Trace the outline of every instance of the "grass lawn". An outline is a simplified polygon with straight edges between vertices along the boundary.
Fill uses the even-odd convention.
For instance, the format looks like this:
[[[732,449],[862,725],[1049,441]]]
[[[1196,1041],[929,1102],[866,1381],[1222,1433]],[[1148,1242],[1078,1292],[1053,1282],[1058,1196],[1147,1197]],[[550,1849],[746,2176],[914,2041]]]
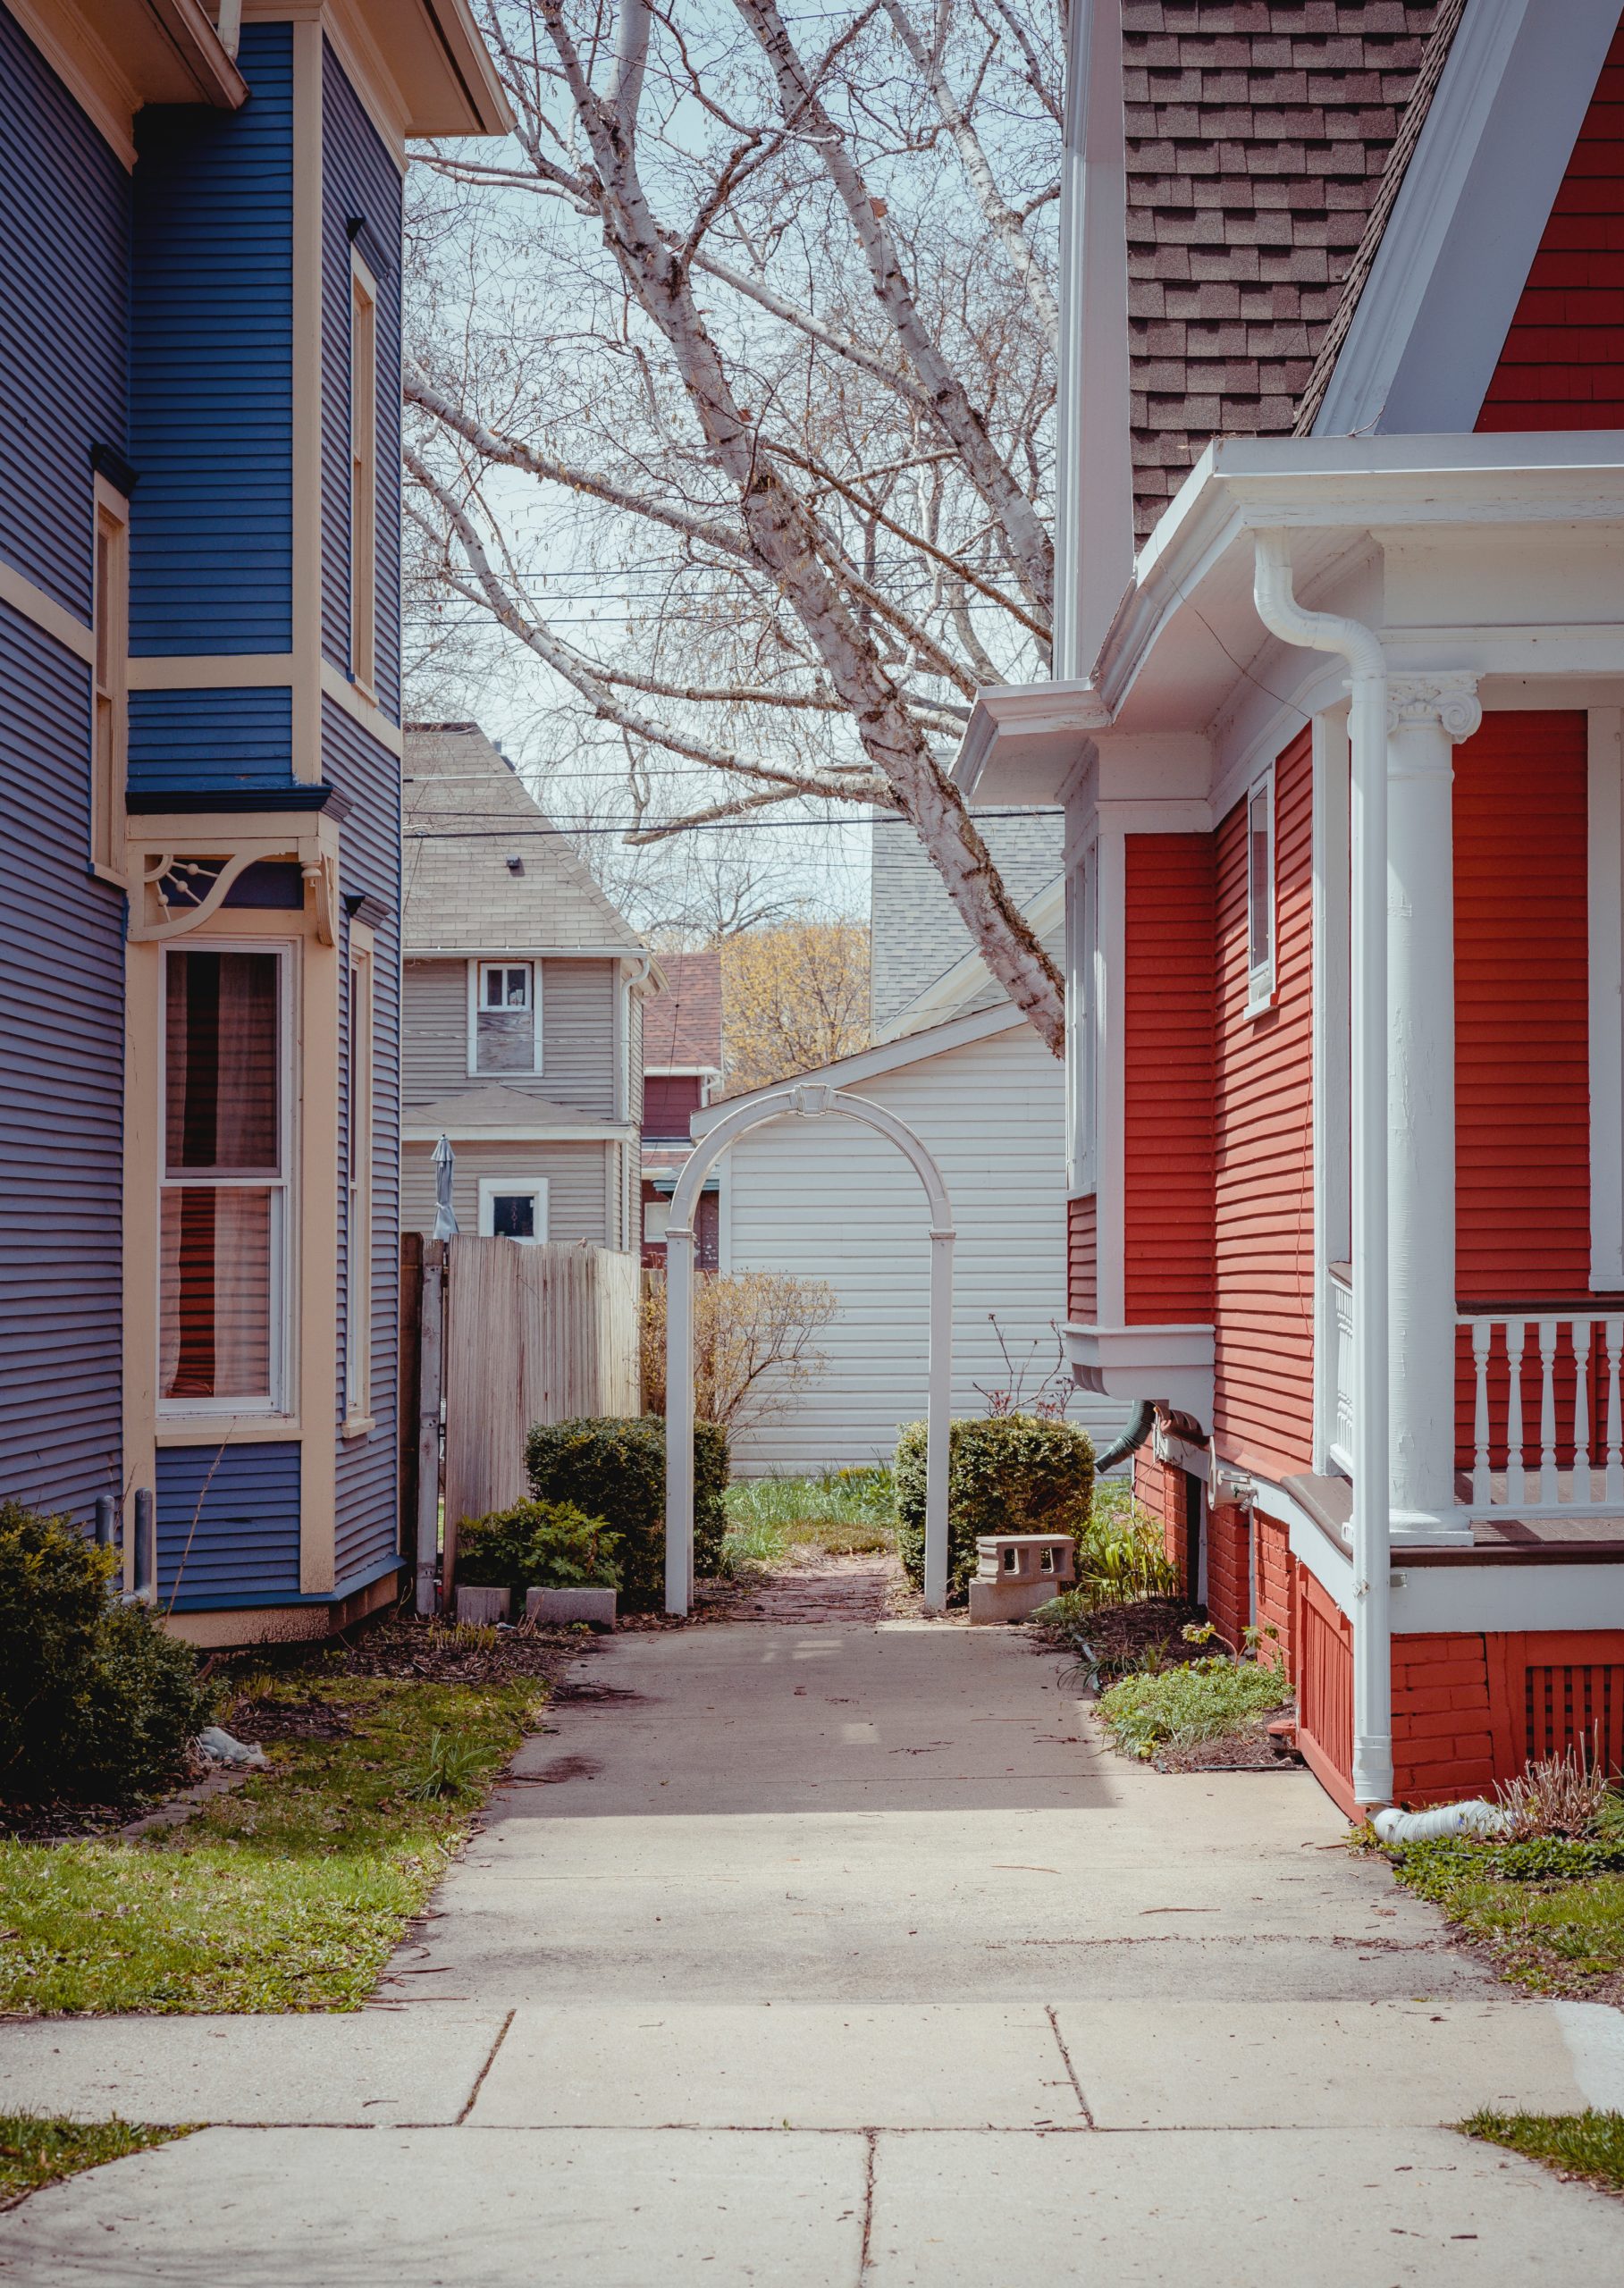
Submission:
[[[463,1836],[484,1784],[510,1754],[546,1690],[537,1679],[475,1686],[325,1676],[257,1683],[258,1729],[250,1712],[238,1720],[248,1739],[265,1730],[274,1769],[213,1800],[185,1825],[133,1841],[0,1842],[0,2012],[28,2015],[88,2012],[248,2012],[356,2008],[366,1998],[408,1919],[419,1910]],[[279,1711],[297,1724],[304,1710],[342,1737],[275,1738]]]
[[[1477,1846],[1452,1840],[1404,1848],[1391,1855],[1397,1880],[1441,1908],[1460,1933],[1485,1947],[1502,1976],[1537,1993],[1607,1999],[1624,1999],[1624,1850],[1616,1844]]]
[[[736,1481],[727,1489],[728,1523],[723,1560],[728,1569],[783,1565],[798,1551],[836,1555],[886,1552],[895,1547],[894,1495],[888,1468],[835,1470],[812,1477],[770,1477]]]
[[[1547,2116],[1482,2111],[1459,2124],[1465,2134],[1527,2156],[1568,2176],[1581,2178],[1611,2191],[1624,2192],[1624,2114],[1590,2109],[1575,2116]]]
[[[9,2207],[28,2193],[80,2172],[190,2133],[187,2128],[135,2125],[115,2119],[88,2124],[58,2117],[27,2115],[0,2115],[0,2208]]]

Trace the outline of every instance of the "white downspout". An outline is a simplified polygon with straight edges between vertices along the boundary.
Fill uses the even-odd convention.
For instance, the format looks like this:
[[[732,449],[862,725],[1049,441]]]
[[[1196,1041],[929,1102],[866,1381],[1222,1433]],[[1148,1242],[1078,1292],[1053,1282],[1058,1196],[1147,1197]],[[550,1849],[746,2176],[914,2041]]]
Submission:
[[[1282,530],[1255,534],[1255,604],[1264,626],[1286,644],[1338,654],[1350,664],[1352,804],[1351,918],[1351,1224],[1354,1328],[1352,1519],[1354,1683],[1352,1789],[1357,1803],[1368,1808],[1391,1803],[1393,1788],[1391,1695],[1387,1089],[1387,667],[1380,641],[1368,627],[1349,618],[1305,610],[1295,600],[1288,535]]]

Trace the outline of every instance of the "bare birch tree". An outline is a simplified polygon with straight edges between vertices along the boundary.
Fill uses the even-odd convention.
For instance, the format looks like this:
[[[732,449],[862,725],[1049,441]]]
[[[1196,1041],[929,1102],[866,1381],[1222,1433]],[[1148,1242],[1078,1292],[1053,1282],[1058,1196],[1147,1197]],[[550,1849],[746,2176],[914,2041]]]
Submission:
[[[734,828],[809,802],[873,804],[912,823],[995,977],[1059,1055],[1062,981],[1000,880],[947,767],[979,686],[1046,671],[1054,577],[1048,515],[1056,342],[1058,21],[995,0],[882,0],[800,16],[773,0],[484,0],[481,13],[518,122],[505,151],[446,147],[430,155],[416,195],[417,320],[406,362],[413,568],[432,643],[500,629],[570,702],[581,750],[625,771],[632,841]],[[622,607],[613,632],[571,610],[585,593]]]

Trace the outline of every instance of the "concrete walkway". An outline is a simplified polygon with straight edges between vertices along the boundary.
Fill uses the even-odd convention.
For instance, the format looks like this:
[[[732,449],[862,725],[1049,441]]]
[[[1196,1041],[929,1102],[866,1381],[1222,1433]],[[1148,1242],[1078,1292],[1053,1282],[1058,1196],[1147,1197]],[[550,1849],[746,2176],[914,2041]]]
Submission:
[[[1305,1774],[1152,1775],[1105,1754],[1059,1683],[1059,1664],[1000,1632],[901,1625],[737,1625],[621,1637],[587,1657],[366,2013],[340,2019],[51,2021],[0,2028],[0,2105],[219,2125],[38,2196],[0,2220],[0,2281],[325,2288],[557,2283],[560,2288],[673,2288],[769,2281],[784,2288],[1117,2288],[1201,2278],[1283,2288],[1315,2270],[1334,2288],[1615,2277],[1624,2261],[1624,2207],[1443,2127],[1477,2106],[1624,2106],[1624,2017],[1599,2007],[1520,2000],[1442,1942],[1435,1916],[1340,1848],[1341,1821]]]

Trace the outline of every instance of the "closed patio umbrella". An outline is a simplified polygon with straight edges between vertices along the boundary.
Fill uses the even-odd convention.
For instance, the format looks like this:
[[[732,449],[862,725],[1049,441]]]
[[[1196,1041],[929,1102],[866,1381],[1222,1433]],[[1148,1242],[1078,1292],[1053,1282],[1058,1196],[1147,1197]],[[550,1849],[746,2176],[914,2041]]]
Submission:
[[[433,1237],[437,1241],[444,1241],[459,1235],[459,1227],[452,1203],[452,1188],[455,1163],[454,1152],[446,1135],[442,1134],[433,1154],[436,1189],[436,1216]]]

